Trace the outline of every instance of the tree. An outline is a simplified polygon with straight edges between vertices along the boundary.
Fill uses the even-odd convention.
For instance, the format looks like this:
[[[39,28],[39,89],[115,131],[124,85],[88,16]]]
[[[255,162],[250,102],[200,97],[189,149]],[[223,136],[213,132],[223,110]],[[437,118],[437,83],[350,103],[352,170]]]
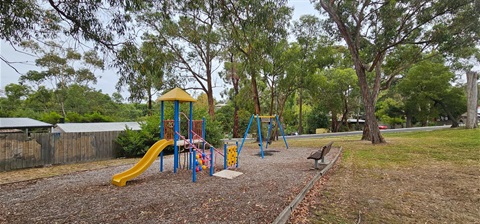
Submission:
[[[226,83],[231,83],[233,87],[232,91],[228,92],[225,90],[224,94],[229,96],[229,100],[233,103],[233,126],[229,126],[232,128],[232,137],[237,138],[241,137],[239,129],[240,122],[239,117],[239,111],[240,109],[238,101],[240,101],[239,97],[241,82],[245,76],[244,71],[244,67],[242,63],[238,61],[238,57],[235,57],[239,54],[234,48],[230,47],[225,53],[226,62],[224,64],[224,72],[221,72],[220,75]]]
[[[379,117],[382,122],[388,124],[393,128],[395,128],[395,125],[399,125],[404,123],[405,122],[404,117],[405,113],[404,109],[405,107],[404,103],[401,99],[401,98],[400,94],[395,94],[391,97],[389,97],[382,100],[379,100],[378,104],[378,108],[376,112],[376,116]]]
[[[153,96],[159,91],[163,89],[169,89],[176,84],[176,80],[171,76],[169,63],[173,60],[172,55],[165,51],[162,46],[155,42],[145,41],[139,49],[132,45],[125,45],[118,53],[115,65],[120,71],[120,76],[116,86],[117,90],[119,91],[126,86],[130,94],[129,100],[133,102],[140,102],[146,99],[148,111],[152,111]]]
[[[260,0],[256,1],[244,0],[235,1],[227,0],[221,0],[220,4],[222,8],[222,13],[221,20],[224,32],[225,38],[235,40],[231,42],[240,54],[245,64],[245,70],[251,81],[251,87],[255,111],[256,114],[261,114],[261,105],[257,82],[261,68],[264,63],[264,58],[268,45],[268,41],[274,40],[278,40],[278,37],[286,34],[285,24],[290,20],[292,9],[286,6],[286,1],[278,1]]]
[[[12,83],[5,86],[5,92],[6,98],[1,101],[0,101],[2,112],[2,116],[12,116],[17,110],[22,108],[23,106],[23,102],[28,95],[31,91],[29,87],[25,85],[17,84]]]
[[[92,41],[98,47],[108,50],[114,50],[115,47],[125,42],[133,41],[136,36],[135,32],[136,27],[131,25],[132,17],[131,13],[149,6],[151,1],[125,0],[120,1],[112,0],[61,1],[47,0],[49,1],[26,0],[7,0],[0,3],[0,38],[15,47],[25,40],[34,40],[40,42],[64,36],[72,38],[76,41]],[[15,70],[15,68],[9,60],[7,55],[0,54],[0,59]]]
[[[479,77],[478,72],[470,71],[466,73],[467,79],[467,113],[466,128],[469,129],[478,128],[478,116],[477,112],[478,104],[478,81]]]
[[[209,0],[207,1],[177,1],[173,4],[159,4],[167,10],[163,12],[154,8],[153,10],[148,10],[140,17],[140,21],[147,26],[151,31],[147,32],[145,39],[163,46],[173,55],[175,60],[174,67],[181,73],[180,77],[186,80],[191,84],[195,83],[199,86],[188,87],[191,89],[200,89],[208,96],[209,108],[209,114],[213,119],[215,111],[215,105],[213,93],[215,82],[214,77],[215,63],[218,59],[221,49],[218,16],[220,14],[217,0]],[[177,15],[171,18],[170,14]]]
[[[426,1],[343,1],[317,0],[316,8],[328,15],[327,30],[338,37],[344,40],[350,52],[358,78],[365,109],[366,124],[362,138],[371,140],[373,144],[386,142],[378,129],[378,125],[375,115],[375,107],[379,91],[388,88],[394,78],[403,70],[410,65],[418,61],[419,55],[426,50],[437,49],[442,53],[450,52],[459,47],[464,46],[474,47],[478,42],[480,17],[474,0],[450,1],[446,0]],[[387,73],[383,68],[386,57],[402,46],[417,46],[418,51],[414,54],[408,56]],[[367,76],[371,71],[375,77],[370,81]],[[332,29],[334,25],[338,29]]]
[[[98,68],[103,69],[103,60],[100,59],[95,51],[86,51],[83,55],[70,48],[64,49],[56,43],[50,42],[47,43],[50,49],[49,51],[45,51],[34,43],[27,43],[26,44],[35,49],[41,54],[40,58],[35,60],[35,64],[40,67],[47,68],[43,71],[29,71],[20,77],[20,83],[24,82],[43,83],[48,81],[54,89],[54,92],[58,102],[61,107],[63,116],[66,117],[66,113],[64,104],[67,90],[69,86],[74,83],[87,85],[91,82],[95,84],[97,80],[95,74],[89,69],[94,68]],[[81,65],[77,65],[80,61]]]
[[[436,57],[419,63],[415,65],[410,69],[405,77],[401,81],[398,88],[403,95],[408,96],[406,101],[416,101],[415,105],[430,105],[435,107],[444,112],[438,115],[445,115],[452,123],[452,127],[458,127],[457,117],[466,110],[466,102],[464,99],[464,92],[461,88],[452,86],[451,83],[455,80],[455,75],[451,72],[449,67],[445,66],[442,58]]]
[[[358,100],[357,99],[359,90],[356,84],[358,84],[354,69],[348,68],[336,68],[332,69],[328,69],[323,71],[318,71],[312,84],[315,86],[312,90],[313,98],[321,105],[331,112],[331,118],[332,132],[338,132],[343,124],[347,124],[348,115],[353,112]],[[338,122],[338,115],[341,115],[340,122]]]
[[[312,75],[316,70],[315,66],[313,66],[313,58],[314,47],[317,45],[320,34],[320,22],[318,18],[314,16],[310,15],[305,15],[300,17],[299,21],[294,21],[293,26],[293,32],[301,49],[301,66],[303,71],[298,75],[298,81],[299,113],[299,122],[298,133],[303,134],[303,92],[305,84],[305,76]]]

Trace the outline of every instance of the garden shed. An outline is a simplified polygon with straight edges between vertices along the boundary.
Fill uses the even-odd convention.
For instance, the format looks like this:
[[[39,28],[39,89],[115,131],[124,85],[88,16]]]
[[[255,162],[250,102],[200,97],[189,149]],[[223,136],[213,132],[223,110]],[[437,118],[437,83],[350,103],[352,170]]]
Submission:
[[[94,132],[118,132],[125,131],[126,128],[134,130],[141,130],[140,123],[136,122],[100,122],[96,123],[60,123],[56,125],[53,132],[58,133],[73,133]]]
[[[48,123],[29,118],[0,118],[0,130],[2,130],[2,133],[7,133],[11,132],[14,133],[18,133],[19,131],[20,130],[24,132],[28,135],[29,132],[33,129],[37,130],[41,130],[41,132],[50,132],[53,125]]]

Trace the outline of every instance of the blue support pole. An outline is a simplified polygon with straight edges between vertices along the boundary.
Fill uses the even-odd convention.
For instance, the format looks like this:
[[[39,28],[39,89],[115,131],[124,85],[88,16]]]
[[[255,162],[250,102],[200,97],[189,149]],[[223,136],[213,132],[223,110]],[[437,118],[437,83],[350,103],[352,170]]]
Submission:
[[[179,101],[174,101],[174,173],[176,173],[179,164],[178,151],[178,147],[177,142],[179,138],[178,134],[180,129],[179,126]]]
[[[227,169],[227,158],[228,154],[227,149],[227,145],[228,144],[224,143],[224,169]]]
[[[160,172],[163,172],[163,167],[164,157],[164,153],[163,150],[160,154]]]
[[[160,139],[164,139],[165,135],[164,137],[164,128],[165,130],[164,125],[164,101],[161,101],[161,110],[160,125]]]
[[[194,166],[192,168],[192,182],[196,182],[196,168],[197,166],[195,162],[193,164]],[[197,151],[193,150],[193,158],[196,158],[196,152]]]
[[[194,150],[190,150],[188,153],[189,159],[188,157],[189,162],[189,166],[188,169],[192,169],[194,167],[193,162],[193,158],[192,153],[193,153],[192,151]]]
[[[248,125],[243,138],[242,141],[242,142],[239,149],[238,148],[238,153],[239,155],[241,151],[246,138],[251,125],[254,117],[254,115],[251,116],[251,117]]]
[[[237,153],[237,157],[236,168],[238,168],[239,164],[239,159],[240,155],[239,157],[238,145],[238,141],[236,141]]]
[[[160,126],[160,139],[164,139],[165,138],[164,127],[164,101],[161,101],[161,106],[160,111],[161,109]],[[160,172],[163,172],[163,164],[164,154],[163,150],[160,154]]]
[[[213,176],[214,170],[214,150],[213,146],[211,146],[210,151],[210,176]]]
[[[271,137],[270,134],[271,134],[272,122],[272,118],[269,118],[269,125],[267,134],[266,145],[266,149],[268,149],[269,141]]]
[[[193,126],[193,102],[190,102],[189,105],[189,127],[188,133],[190,144],[189,149],[190,153],[192,151],[193,137],[193,132],[192,134]]]
[[[256,115],[257,122],[258,132],[259,140],[260,144],[259,144],[261,152],[261,156],[263,160],[264,157],[263,146],[263,142],[261,132],[261,123],[259,115]]]
[[[283,129],[278,117],[278,115],[275,115],[278,126],[279,125],[284,141],[287,149],[288,149],[288,143],[287,143]]]

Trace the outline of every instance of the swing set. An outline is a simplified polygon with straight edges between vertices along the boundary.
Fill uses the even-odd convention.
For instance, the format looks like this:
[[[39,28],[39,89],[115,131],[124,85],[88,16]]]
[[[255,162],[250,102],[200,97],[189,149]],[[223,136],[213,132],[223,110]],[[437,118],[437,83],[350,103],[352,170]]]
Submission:
[[[266,148],[267,150],[269,144],[269,140],[271,136],[272,125],[273,121],[276,121],[276,123],[280,130],[287,149],[288,149],[288,144],[286,140],[284,132],[281,124],[277,115],[269,116],[252,115],[245,133],[240,146],[238,150],[238,154],[240,154],[249,130],[254,119],[255,118],[257,122],[257,130],[259,139],[260,153],[263,160],[264,156],[263,143],[262,137],[261,128],[261,122],[268,122],[268,131],[266,141]]]

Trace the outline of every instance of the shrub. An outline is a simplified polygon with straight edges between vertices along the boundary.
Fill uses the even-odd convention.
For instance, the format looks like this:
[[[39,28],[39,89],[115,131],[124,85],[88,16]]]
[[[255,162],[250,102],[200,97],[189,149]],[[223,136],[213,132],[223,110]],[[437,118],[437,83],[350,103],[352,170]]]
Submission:
[[[121,147],[120,156],[129,157],[134,157],[139,156],[144,154],[147,149],[145,136],[142,131],[135,131],[127,128],[124,132],[120,134],[116,140],[116,141],[120,146]]]

